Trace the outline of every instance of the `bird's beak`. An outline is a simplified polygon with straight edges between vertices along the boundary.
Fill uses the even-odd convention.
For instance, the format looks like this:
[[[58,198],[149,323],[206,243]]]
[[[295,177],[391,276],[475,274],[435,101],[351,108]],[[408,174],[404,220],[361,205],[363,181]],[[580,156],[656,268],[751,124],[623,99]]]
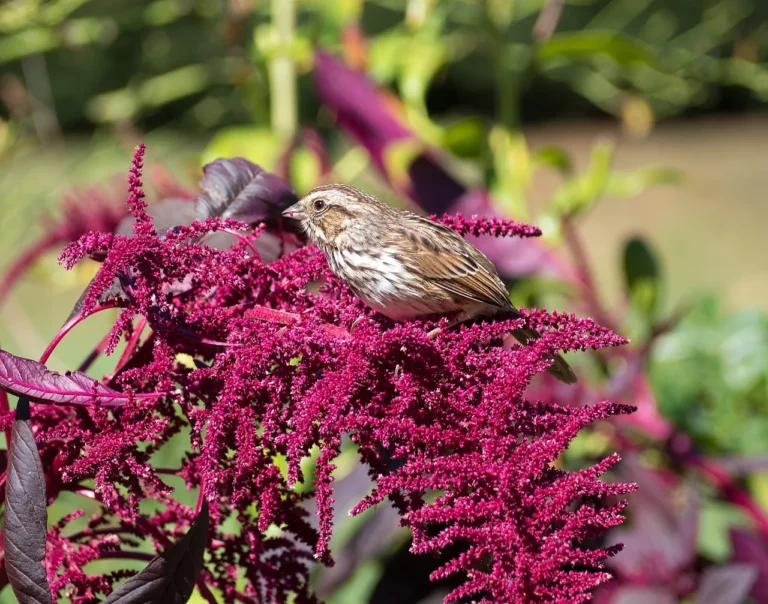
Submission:
[[[282,216],[296,220],[301,221],[306,218],[306,214],[303,209],[300,202],[297,202],[282,212]]]

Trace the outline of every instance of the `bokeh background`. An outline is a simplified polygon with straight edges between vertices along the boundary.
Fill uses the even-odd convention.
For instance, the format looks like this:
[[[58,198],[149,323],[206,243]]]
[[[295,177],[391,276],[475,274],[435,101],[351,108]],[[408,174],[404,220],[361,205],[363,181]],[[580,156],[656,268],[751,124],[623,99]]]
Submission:
[[[96,269],[89,264],[67,273],[55,261],[63,244],[83,229],[110,224],[110,212],[119,218],[132,147],[147,142],[151,199],[194,193],[202,165],[218,157],[243,156],[288,178],[300,194],[320,182],[349,181],[393,203],[432,213],[475,209],[541,225],[542,248],[505,268],[514,302],[591,314],[632,339],[633,345],[616,358],[574,359],[588,386],[562,397],[570,405],[596,401],[598,395],[639,405],[637,417],[619,427],[601,426],[579,437],[561,463],[577,467],[618,448],[624,453],[623,475],[641,483],[621,538],[628,546],[613,564],[618,580],[598,594],[599,601],[638,604],[657,602],[768,602],[768,163],[768,3],[758,0],[340,0],[10,0],[0,3],[0,333],[0,346],[18,355],[37,358]],[[438,602],[448,588],[428,584],[431,562],[409,556],[407,539],[388,510],[352,522],[345,513],[366,486],[363,470],[340,461],[335,569],[316,571],[317,591],[330,603]],[[59,347],[50,365],[58,370],[73,368],[101,337],[110,319],[102,313]],[[97,363],[92,371],[108,370],[109,359]],[[6,587],[0,601],[15,601]]]

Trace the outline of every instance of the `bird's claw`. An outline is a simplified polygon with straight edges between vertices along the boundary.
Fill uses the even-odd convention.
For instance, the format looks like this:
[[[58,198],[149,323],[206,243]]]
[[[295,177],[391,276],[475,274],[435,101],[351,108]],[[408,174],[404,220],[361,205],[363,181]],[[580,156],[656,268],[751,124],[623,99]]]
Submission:
[[[349,332],[352,332],[364,316],[365,315],[360,315],[353,321],[349,328]]]

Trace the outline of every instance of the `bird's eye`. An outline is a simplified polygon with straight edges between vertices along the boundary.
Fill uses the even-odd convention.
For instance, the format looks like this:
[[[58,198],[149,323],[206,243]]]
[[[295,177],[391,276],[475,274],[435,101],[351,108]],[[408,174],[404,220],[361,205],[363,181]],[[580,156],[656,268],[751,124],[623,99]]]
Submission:
[[[318,199],[314,201],[314,208],[318,211],[322,210],[325,206],[325,201],[322,199]]]

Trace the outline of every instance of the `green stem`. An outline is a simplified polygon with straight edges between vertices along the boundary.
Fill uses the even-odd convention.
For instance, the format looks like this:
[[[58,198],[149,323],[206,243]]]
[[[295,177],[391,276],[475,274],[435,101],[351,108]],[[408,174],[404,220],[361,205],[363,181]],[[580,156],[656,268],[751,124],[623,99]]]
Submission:
[[[297,125],[297,100],[295,67],[292,55],[295,21],[295,0],[272,0],[272,14],[273,24],[277,39],[277,47],[274,55],[270,63],[270,93],[272,128],[282,139],[287,139],[295,133]]]

